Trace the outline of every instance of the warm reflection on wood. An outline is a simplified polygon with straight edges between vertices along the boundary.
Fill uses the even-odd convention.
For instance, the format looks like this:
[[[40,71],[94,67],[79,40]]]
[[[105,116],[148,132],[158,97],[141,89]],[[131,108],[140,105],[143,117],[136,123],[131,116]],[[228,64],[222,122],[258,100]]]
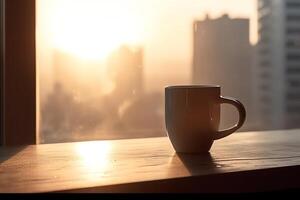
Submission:
[[[110,157],[112,145],[110,142],[106,141],[101,141],[103,142],[86,142],[78,143],[74,144],[76,152],[80,159],[82,167],[83,165],[83,170],[84,171],[80,172],[86,174],[87,179],[92,181],[96,179],[96,180],[100,178],[105,175],[105,173],[109,167],[110,161]]]
[[[192,191],[213,191],[242,190],[246,189],[255,190],[269,188],[300,187],[297,176],[300,172],[300,130],[290,130],[288,131],[255,132],[235,134],[215,143],[210,154],[200,155],[192,155],[176,154],[167,138],[134,139],[130,140],[104,141],[40,145],[15,148],[0,148],[0,192],[46,192],[63,191],[114,192],[173,191],[177,192]]]
[[[84,166],[91,171],[94,171],[99,170],[99,171],[103,170],[108,167],[110,153],[111,147],[111,143],[107,142],[89,142],[85,143],[81,143],[75,144],[75,147],[78,154],[81,158],[81,160]]]

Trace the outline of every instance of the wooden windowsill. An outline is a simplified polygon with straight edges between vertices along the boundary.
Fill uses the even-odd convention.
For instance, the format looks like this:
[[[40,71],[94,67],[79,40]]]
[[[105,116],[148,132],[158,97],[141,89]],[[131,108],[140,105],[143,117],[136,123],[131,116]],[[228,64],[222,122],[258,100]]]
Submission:
[[[236,133],[225,139],[215,142],[209,155],[176,155],[167,137],[158,138],[87,142],[56,144],[51,144],[10,148],[4,147],[0,148],[0,193],[15,192],[37,193],[44,192],[243,192],[276,190],[294,188],[300,188],[299,176],[300,172],[300,130],[286,130],[280,131]]]

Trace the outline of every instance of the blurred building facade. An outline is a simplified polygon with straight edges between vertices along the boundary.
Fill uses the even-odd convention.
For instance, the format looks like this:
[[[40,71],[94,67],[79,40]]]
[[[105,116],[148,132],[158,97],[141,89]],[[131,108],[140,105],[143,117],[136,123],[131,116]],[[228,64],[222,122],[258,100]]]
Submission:
[[[192,79],[194,84],[216,84],[222,86],[222,96],[230,96],[239,99],[245,106],[248,114],[246,123],[242,130],[244,131],[253,130],[257,127],[256,126],[253,110],[252,100],[253,96],[252,87],[253,49],[250,43],[249,34],[250,34],[249,19],[232,19],[227,15],[223,15],[222,17],[215,19],[211,19],[207,16],[204,21],[194,21],[194,46]],[[231,126],[237,121],[237,116],[234,112],[234,108],[228,107],[223,107],[222,117],[223,125],[227,127]]]
[[[108,73],[109,76],[114,83],[114,89],[111,94],[107,97],[107,101],[111,102],[109,112],[106,119],[114,123],[114,129],[121,132],[128,132],[124,136],[125,138],[132,137],[144,137],[163,136],[163,116],[160,112],[163,106],[161,94],[159,93],[151,93],[145,92],[144,83],[144,52],[142,47],[136,47],[122,46],[110,55],[107,61]],[[113,110],[116,115],[111,115]]]
[[[256,60],[257,60],[255,76],[256,100],[258,114],[262,123],[262,127],[268,129],[276,129],[295,128],[300,126],[300,0],[258,0],[258,27],[259,39],[256,50]]]
[[[138,47],[134,47],[130,48],[130,47],[124,45],[112,53],[107,60],[108,72],[109,75],[115,83],[115,93],[120,96],[122,96],[128,98],[128,96],[141,96],[144,92],[144,78],[143,69],[144,71],[143,62],[144,57],[143,53],[143,49]],[[120,101],[123,98],[119,97]]]

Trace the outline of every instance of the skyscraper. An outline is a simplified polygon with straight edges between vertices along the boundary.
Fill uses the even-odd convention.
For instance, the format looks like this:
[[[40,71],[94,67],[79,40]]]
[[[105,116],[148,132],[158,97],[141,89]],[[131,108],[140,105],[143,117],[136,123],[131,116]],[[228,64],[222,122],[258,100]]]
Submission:
[[[222,95],[235,97],[240,100],[245,105],[248,115],[246,123],[242,130],[248,130],[253,129],[252,97],[251,83],[252,77],[252,49],[250,42],[249,19],[232,19],[227,15],[223,15],[222,17],[215,19],[211,19],[207,16],[204,21],[194,21],[194,44],[193,67],[193,75],[192,79],[194,84],[217,84],[222,86]],[[227,127],[231,126],[237,120],[233,112],[234,108],[228,108],[224,110],[222,117],[223,125]]]
[[[258,9],[259,39],[256,52],[257,59],[257,63],[255,75],[256,79],[256,96],[257,108],[263,127],[269,129],[294,128],[300,126],[300,0],[258,0]]]

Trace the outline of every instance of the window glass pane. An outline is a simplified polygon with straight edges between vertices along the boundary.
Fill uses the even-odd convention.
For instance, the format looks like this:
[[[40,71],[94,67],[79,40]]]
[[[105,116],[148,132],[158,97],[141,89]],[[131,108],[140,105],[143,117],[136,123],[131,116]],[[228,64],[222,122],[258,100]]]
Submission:
[[[164,109],[164,88],[169,85],[206,84],[222,85],[222,95],[237,98],[247,107],[247,120],[241,131],[298,127],[299,117],[294,113],[290,117],[289,94],[299,94],[299,90],[291,91],[286,87],[295,87],[296,82],[288,76],[299,67],[299,23],[294,23],[300,14],[300,8],[292,6],[291,1],[238,0],[75,0],[37,0],[37,61],[39,70],[40,124],[40,143],[46,143],[91,140],[165,136]],[[238,118],[236,111],[231,106],[222,106],[222,112],[220,129],[232,126]],[[284,119],[293,119],[288,123]]]

